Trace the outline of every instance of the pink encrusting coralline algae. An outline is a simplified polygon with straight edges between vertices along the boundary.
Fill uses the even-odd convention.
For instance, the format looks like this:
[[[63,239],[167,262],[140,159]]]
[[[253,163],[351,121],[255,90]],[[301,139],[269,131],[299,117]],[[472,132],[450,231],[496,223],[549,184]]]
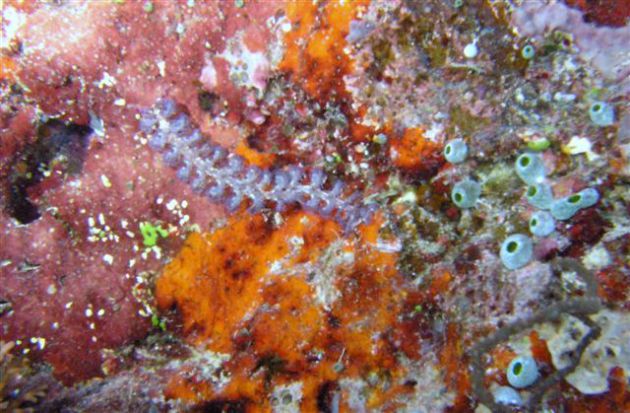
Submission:
[[[239,208],[245,200],[249,199],[249,211],[255,213],[262,209],[265,204],[272,204],[276,211],[283,211],[288,205],[297,204],[307,211],[333,217],[347,232],[359,225],[368,222],[376,208],[376,204],[363,203],[364,198],[358,190],[346,196],[345,185],[340,179],[327,188],[326,175],[322,169],[314,168],[308,174],[302,166],[292,165],[285,169],[265,170],[253,165],[247,165],[242,157],[232,154],[222,147],[207,142],[199,130],[192,125],[188,116],[184,113],[178,112],[175,102],[169,99],[162,99],[152,109],[142,110],[139,124],[140,130],[147,134],[150,147],[163,153],[164,163],[177,170],[177,177],[182,181],[188,183],[195,192],[204,194],[211,200],[224,202],[228,210],[233,211]]]

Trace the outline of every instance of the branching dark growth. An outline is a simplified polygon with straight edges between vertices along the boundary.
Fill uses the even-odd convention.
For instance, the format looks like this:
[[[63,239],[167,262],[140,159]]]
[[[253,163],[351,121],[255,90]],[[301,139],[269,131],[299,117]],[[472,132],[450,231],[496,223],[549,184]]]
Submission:
[[[514,411],[511,407],[506,406],[496,403],[493,397],[484,384],[484,367],[483,356],[491,351],[496,345],[507,340],[512,336],[523,332],[538,324],[558,321],[562,315],[568,314],[577,318],[589,327],[589,331],[581,340],[570,356],[570,364],[536,383],[530,390],[531,394],[523,409],[529,412],[536,411],[546,392],[553,386],[560,382],[577,368],[583,354],[588,346],[599,337],[601,330],[599,326],[590,319],[589,315],[596,313],[603,307],[597,295],[597,283],[593,275],[578,262],[572,259],[560,258],[554,261],[553,265],[557,271],[575,271],[586,284],[585,296],[567,299],[550,305],[530,317],[518,320],[503,327],[476,343],[468,353],[470,360],[471,378],[473,391],[478,400],[494,412],[501,412]]]

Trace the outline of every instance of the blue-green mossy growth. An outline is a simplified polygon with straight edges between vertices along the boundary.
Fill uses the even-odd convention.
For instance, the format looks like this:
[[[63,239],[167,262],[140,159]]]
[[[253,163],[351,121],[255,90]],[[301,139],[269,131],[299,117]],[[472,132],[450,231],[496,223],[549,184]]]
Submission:
[[[615,115],[613,106],[605,102],[597,101],[592,103],[589,109],[589,116],[592,122],[596,125],[602,127],[610,126],[614,123]]]
[[[530,356],[519,356],[512,360],[507,369],[506,373],[509,384],[514,387],[519,389],[527,387],[531,385],[539,379],[539,370],[535,360]]]
[[[457,207],[465,209],[474,207],[481,193],[481,187],[479,183],[470,179],[466,179],[455,184],[451,192],[451,198]]]
[[[518,391],[517,391],[511,387],[505,386],[499,386],[493,390],[493,396],[496,403],[498,404],[510,406],[523,406],[523,401]]]
[[[529,186],[526,190],[526,197],[529,203],[536,208],[545,210],[550,208],[553,201],[553,193],[550,185],[543,183],[539,183],[534,185]]]
[[[521,179],[524,182],[529,185],[534,185],[542,182],[545,177],[545,168],[541,156],[536,153],[527,152],[520,155],[515,162],[515,167],[517,174]]]
[[[505,267],[511,270],[517,269],[523,267],[531,261],[533,254],[533,243],[530,237],[523,234],[513,234],[504,240],[501,246],[500,255],[501,260]]]
[[[557,200],[556,200],[551,204],[550,211],[554,218],[560,220],[565,220],[569,219],[581,209],[588,208],[596,204],[599,199],[599,194],[597,190],[593,188],[587,188],[577,193]]]
[[[445,159],[449,162],[454,164],[463,162],[466,158],[468,154],[468,149],[467,145],[463,139],[458,138],[450,141],[445,145],[444,152]]]
[[[536,236],[541,237],[545,237],[549,235],[555,231],[555,220],[549,212],[543,211],[536,211],[531,217],[529,221],[529,228],[531,233]]]

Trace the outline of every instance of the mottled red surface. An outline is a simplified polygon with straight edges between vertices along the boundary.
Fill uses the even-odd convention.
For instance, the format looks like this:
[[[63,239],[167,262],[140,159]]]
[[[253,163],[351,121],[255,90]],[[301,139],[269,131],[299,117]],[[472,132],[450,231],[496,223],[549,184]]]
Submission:
[[[630,2],[627,0],[564,0],[566,4],[580,9],[584,14],[584,21],[591,22],[601,25],[616,27],[620,27],[626,25],[630,16]]]
[[[207,55],[224,49],[226,38],[242,30],[251,47],[260,47],[269,33],[264,23],[282,4],[278,2],[265,2],[241,12],[231,1],[225,4],[210,2],[198,5],[192,12],[184,3],[156,2],[154,12],[143,12],[143,2],[88,2],[83,5],[33,5],[28,25],[19,33],[25,51],[15,59],[19,76],[34,103],[12,114],[3,111],[2,123],[3,137],[1,170],[5,185],[16,158],[34,139],[33,106],[49,114],[77,124],[89,124],[89,113],[98,114],[104,125],[104,136],[91,135],[83,169],[79,175],[54,174],[29,189],[30,199],[39,207],[42,217],[27,225],[20,225],[5,214],[0,215],[2,274],[0,296],[10,302],[14,312],[3,318],[2,340],[22,340],[16,351],[24,350],[53,364],[56,374],[68,383],[100,374],[101,349],[116,347],[144,336],[150,327],[149,319],[138,314],[142,306],[134,296],[134,290],[147,290],[150,286],[136,280],[136,276],[161,268],[161,261],[180,245],[179,237],[186,223],[181,221],[183,215],[203,228],[224,212],[176,181],[172,170],[164,166],[157,155],[135,137],[137,110],[152,105],[159,97],[170,96],[184,104],[201,126],[205,125],[197,97],[200,87],[198,80]],[[177,226],[177,231],[162,243],[162,259],[150,252],[145,259],[138,224],[143,221]],[[230,119],[236,122],[240,120],[245,91],[235,87],[223,72],[215,92],[229,102]],[[99,227],[109,226],[116,240],[88,242],[90,218]],[[188,202],[187,208],[169,209],[168,204],[173,199]],[[234,134],[224,128],[224,143],[235,147]],[[46,339],[43,351],[30,338]],[[25,262],[37,265],[35,270],[21,271]],[[181,36],[175,32],[178,22],[186,28]],[[157,63],[162,60],[164,64],[163,77]],[[106,224],[98,223],[101,214]]]

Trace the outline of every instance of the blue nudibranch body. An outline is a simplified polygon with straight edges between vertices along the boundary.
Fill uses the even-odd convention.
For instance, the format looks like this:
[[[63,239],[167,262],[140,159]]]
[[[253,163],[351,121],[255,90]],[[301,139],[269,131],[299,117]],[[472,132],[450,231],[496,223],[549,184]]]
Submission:
[[[141,111],[139,123],[139,128],[148,136],[150,148],[162,152],[164,162],[177,170],[177,177],[184,182],[188,183],[195,192],[204,194],[213,201],[223,201],[230,212],[236,210],[244,201],[249,200],[249,212],[256,213],[265,205],[272,204],[276,211],[282,211],[287,205],[298,204],[307,211],[326,216],[332,216],[347,232],[361,224],[369,221],[376,208],[376,204],[365,204],[361,192],[355,192],[346,196],[343,182],[337,180],[330,188],[326,187],[326,174],[322,169],[314,168],[308,174],[302,166],[293,165],[284,169],[266,170],[247,164],[242,157],[232,154],[220,146],[208,142],[197,128],[192,125],[187,115],[183,113],[178,113],[175,102],[169,99],[162,99],[153,108]]]

